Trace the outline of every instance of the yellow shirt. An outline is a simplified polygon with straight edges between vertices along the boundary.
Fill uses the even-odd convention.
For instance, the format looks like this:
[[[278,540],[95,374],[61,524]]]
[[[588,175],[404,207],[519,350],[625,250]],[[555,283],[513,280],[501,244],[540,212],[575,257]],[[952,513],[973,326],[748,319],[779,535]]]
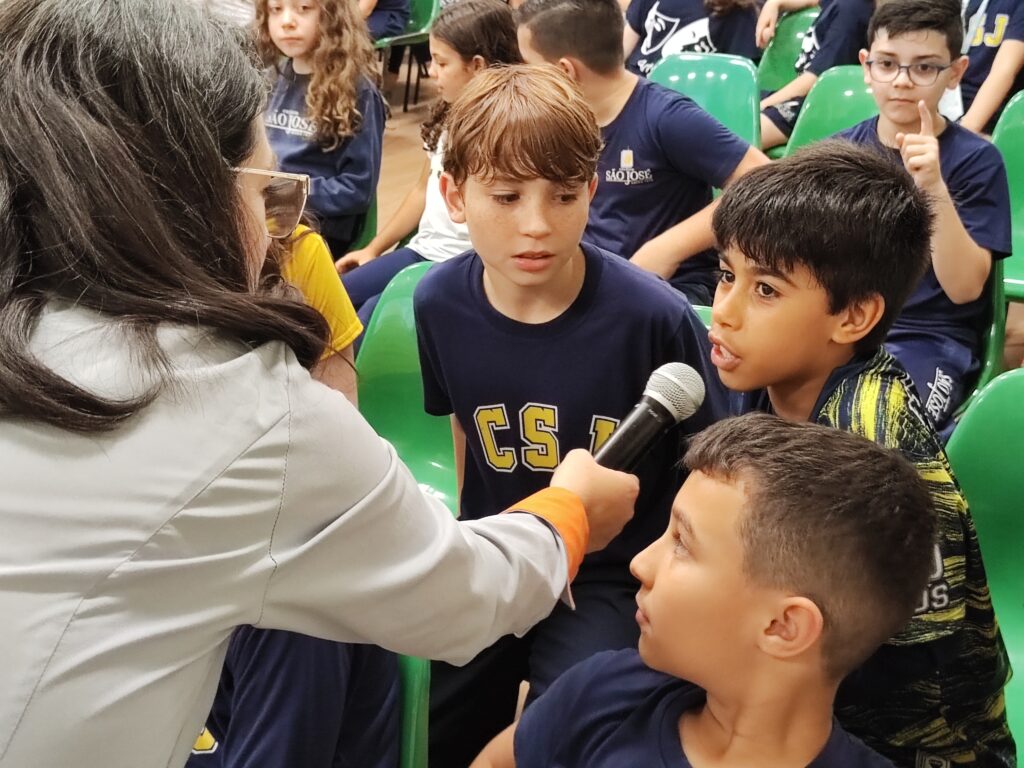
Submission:
[[[336,271],[329,249],[321,236],[305,227],[300,225],[291,239],[289,253],[281,267],[282,276],[302,292],[308,304],[318,310],[327,321],[331,334],[331,344],[324,357],[339,351],[350,345],[364,329]]]

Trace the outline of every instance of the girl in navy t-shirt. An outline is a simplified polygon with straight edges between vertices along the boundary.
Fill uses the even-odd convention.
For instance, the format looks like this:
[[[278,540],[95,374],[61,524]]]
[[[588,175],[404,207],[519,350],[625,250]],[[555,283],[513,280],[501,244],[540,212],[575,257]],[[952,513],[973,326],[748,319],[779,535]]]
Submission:
[[[310,175],[309,205],[335,258],[346,252],[357,235],[374,198],[381,165],[382,140],[386,111],[382,97],[375,86],[376,68],[373,46],[356,4],[347,0],[257,0],[257,16],[260,50],[266,62],[273,65],[277,75],[264,119],[268,138],[281,170]]]

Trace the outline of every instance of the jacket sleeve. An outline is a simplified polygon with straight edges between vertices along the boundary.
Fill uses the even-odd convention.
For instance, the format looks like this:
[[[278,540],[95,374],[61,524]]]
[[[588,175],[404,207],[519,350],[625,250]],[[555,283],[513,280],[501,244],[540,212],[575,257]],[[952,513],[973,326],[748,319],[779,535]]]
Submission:
[[[336,149],[336,158],[333,176],[312,176],[309,200],[309,206],[323,217],[329,218],[362,214],[369,209],[374,198],[379,178],[382,153],[382,142],[385,119],[385,107],[381,96],[375,87],[367,84],[359,93],[359,110],[362,116],[360,130]]]
[[[401,653],[464,663],[504,634],[524,632],[550,612],[567,585],[568,567],[565,545],[553,526],[530,514],[504,514],[473,522],[457,522],[441,502],[423,493],[390,444],[380,438],[342,396],[313,381],[289,365],[291,410],[287,420],[287,457],[281,503],[268,553],[272,568],[257,626],[285,629],[341,641],[373,643]],[[580,517],[578,498],[554,495],[555,504]]]

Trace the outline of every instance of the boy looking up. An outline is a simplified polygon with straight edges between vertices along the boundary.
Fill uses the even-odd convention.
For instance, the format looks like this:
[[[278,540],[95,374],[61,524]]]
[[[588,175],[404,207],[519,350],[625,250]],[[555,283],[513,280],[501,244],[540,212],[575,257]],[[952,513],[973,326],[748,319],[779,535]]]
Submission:
[[[718,422],[693,440],[683,462],[691,472],[675,500],[672,518],[664,535],[634,559],[631,568],[640,581],[637,618],[641,627],[640,648],[600,654],[570,670],[482,754],[473,768],[598,768],[696,766],[879,768],[893,764],[844,732],[833,716],[833,702],[840,679],[907,623],[928,576],[936,522],[925,485],[905,459],[860,437],[822,426],[786,422],[763,413]]]
[[[598,119],[603,145],[598,166],[598,182],[584,239],[667,279],[695,304],[709,305],[714,288],[714,242],[711,231],[712,187],[726,187],[749,169],[768,161],[763,155],[720,124],[689,99],[625,70],[622,50],[623,16],[616,0],[528,0],[519,10],[519,47],[526,63],[555,63],[576,82]]]
[[[885,341],[888,349],[908,371],[927,414],[944,439],[953,430],[953,412],[965,398],[979,367],[985,327],[991,322],[990,277],[993,258],[1007,258],[1011,247],[1010,201],[1006,171],[999,151],[989,142],[938,114],[939,101],[947,90],[956,88],[967,66],[967,58],[960,55],[963,36],[959,0],[890,0],[878,7],[869,24],[870,50],[859,51],[866,83],[871,85],[881,114],[842,132],[839,136],[870,147],[907,169],[920,189],[929,195],[936,213],[929,268],[904,305]]]
[[[881,346],[891,323],[927,265],[932,217],[926,198],[906,172],[874,151],[835,139],[814,145],[747,176],[723,197],[713,224],[722,249],[722,276],[713,305],[712,358],[726,387],[736,392],[736,411],[767,410],[792,421],[812,421],[859,434],[905,455],[927,482],[940,523],[932,573],[909,625],[845,680],[838,693],[836,711],[842,726],[899,765],[938,765],[1013,766],[1015,751],[1005,718],[1003,688],[1009,676],[1009,663],[994,616],[974,523],[936,434],[921,407],[905,369]]]
[[[573,448],[597,449],[638,401],[651,371],[670,361],[689,362],[711,386],[701,409],[683,427],[695,431],[726,412],[726,402],[708,358],[706,331],[685,298],[659,279],[592,245],[580,245],[594,188],[600,136],[593,114],[572,82],[555,67],[512,66],[480,73],[451,107],[441,189],[453,221],[466,224],[474,250],[432,268],[417,287],[414,300],[427,412],[451,416],[459,469],[461,517],[480,518],[492,501],[542,488],[561,455]],[[636,470],[641,486],[634,519],[603,552],[587,558],[572,586],[576,610],[558,608],[523,639],[506,637],[462,669],[435,663],[432,672],[430,764],[450,768],[467,765],[488,740],[513,720],[520,681],[528,677],[535,698],[567,667],[598,651],[633,646],[637,637],[629,559],[658,536],[665,525],[679,478],[677,466],[679,429],[660,440]]]

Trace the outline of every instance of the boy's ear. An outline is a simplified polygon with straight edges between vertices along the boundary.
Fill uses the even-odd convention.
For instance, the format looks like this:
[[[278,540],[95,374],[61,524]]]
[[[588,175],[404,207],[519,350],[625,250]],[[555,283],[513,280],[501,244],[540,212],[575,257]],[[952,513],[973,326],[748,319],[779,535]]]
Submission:
[[[447,172],[443,172],[440,177],[439,184],[441,193],[446,205],[451,220],[455,223],[462,224],[466,224],[465,209],[465,204],[460,190],[456,184],[451,174]]]
[[[952,89],[957,87],[966,71],[969,63],[968,56],[962,55],[953,61],[950,68],[951,76],[947,88]]]
[[[567,74],[574,82],[579,83],[580,67],[578,62],[568,57],[561,57],[555,64]]]
[[[868,66],[866,62],[870,54],[867,49],[859,49],[858,58],[861,66],[862,66],[864,81],[866,85],[870,85],[872,81],[870,75]]]
[[[599,182],[597,172],[591,179],[588,185],[588,198],[591,203],[596,193]]]
[[[791,596],[783,599],[769,625],[765,627],[758,639],[759,649],[776,659],[789,659],[804,653],[820,639],[824,628],[824,620],[821,610],[812,600],[801,596]]]
[[[880,294],[875,293],[865,298],[853,302],[838,314],[838,323],[834,329],[831,340],[838,344],[849,345],[861,340],[880,322],[885,311],[885,302]]]

